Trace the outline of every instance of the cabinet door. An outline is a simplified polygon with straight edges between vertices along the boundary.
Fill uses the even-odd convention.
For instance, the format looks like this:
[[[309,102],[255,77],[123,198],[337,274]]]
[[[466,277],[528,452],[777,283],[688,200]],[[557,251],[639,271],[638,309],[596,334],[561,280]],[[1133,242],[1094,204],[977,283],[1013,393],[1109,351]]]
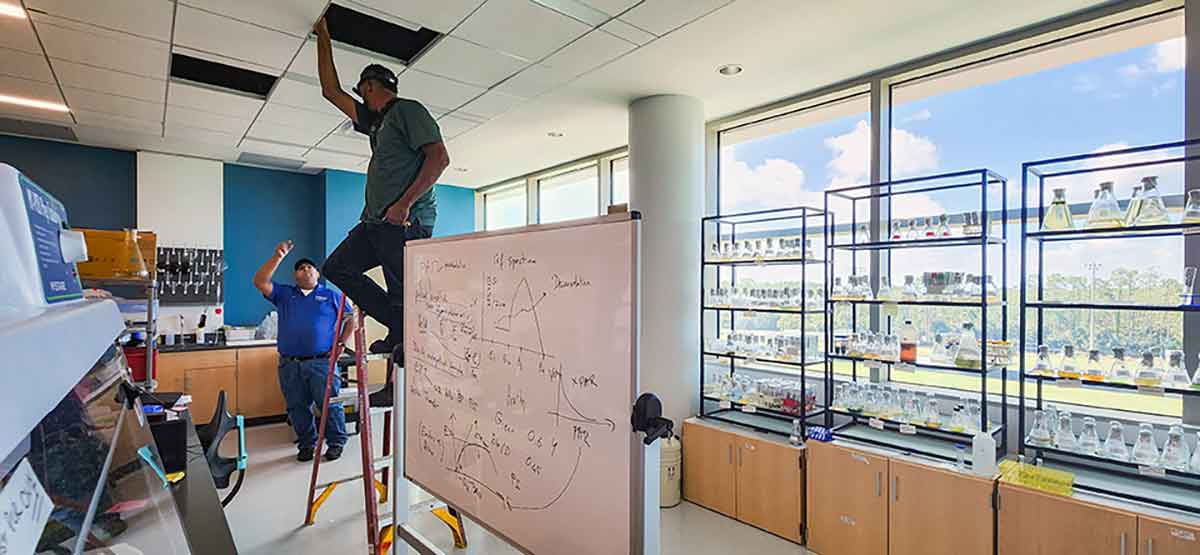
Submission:
[[[187,370],[185,376],[185,389],[192,397],[192,402],[189,409],[194,422],[198,424],[208,423],[213,417],[219,393],[224,390],[226,394],[227,410],[231,413],[236,413],[238,409],[237,380],[237,366],[227,366],[226,367],[195,369]]]
[[[734,435],[705,425],[685,421],[682,443],[683,455],[683,496],[689,501],[736,519],[735,470]]]
[[[1136,552],[1137,534],[1137,518],[1132,514],[1060,496],[1056,496],[1006,484],[1000,484],[998,517],[999,555],[1132,555]]]
[[[156,390],[166,392],[185,392],[185,375],[188,364],[188,353],[164,353],[159,355],[157,365],[155,369],[157,384]]]
[[[238,412],[248,418],[282,415],[286,413],[286,405],[278,381],[278,354],[274,346],[250,349],[239,349],[237,368],[237,403]]]
[[[1138,516],[1138,555],[1195,555],[1200,553],[1200,528],[1185,526],[1172,522],[1145,516]]]
[[[807,452],[807,506],[812,509],[808,516],[808,546],[810,550],[824,554],[886,555],[888,546],[888,459],[873,455],[820,442],[809,441]]]
[[[993,481],[986,479],[892,459],[889,466],[891,476],[889,514],[889,555],[992,555],[994,522],[992,505]]]
[[[772,442],[746,438],[738,436],[735,440],[738,453],[737,486],[737,514],[739,520],[796,542],[801,542],[802,455],[799,450]]]

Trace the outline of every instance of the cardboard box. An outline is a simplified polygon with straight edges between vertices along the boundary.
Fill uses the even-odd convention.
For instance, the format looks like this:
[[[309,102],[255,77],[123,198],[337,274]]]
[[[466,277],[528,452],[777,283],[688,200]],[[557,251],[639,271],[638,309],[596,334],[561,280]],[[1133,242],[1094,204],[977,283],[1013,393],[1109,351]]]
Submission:
[[[76,265],[81,278],[103,279],[114,277],[118,259],[124,249],[125,231],[89,229],[76,229],[84,234],[89,260]],[[138,231],[138,245],[151,278],[156,278],[157,262],[157,244],[155,232]]]

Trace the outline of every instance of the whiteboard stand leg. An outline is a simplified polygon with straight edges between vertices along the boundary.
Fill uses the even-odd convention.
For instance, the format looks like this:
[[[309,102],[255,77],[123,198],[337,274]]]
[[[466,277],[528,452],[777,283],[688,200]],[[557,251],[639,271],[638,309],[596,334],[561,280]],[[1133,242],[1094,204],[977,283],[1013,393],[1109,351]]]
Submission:
[[[661,515],[660,506],[661,484],[660,477],[661,467],[660,463],[661,447],[659,441],[655,441],[650,445],[644,446],[643,495],[642,555],[661,555]]]
[[[393,495],[392,525],[395,540],[392,545],[392,555],[408,555],[408,548],[400,552],[401,546],[410,547],[421,555],[445,555],[445,553],[409,525],[410,511],[410,503],[409,498],[410,484],[406,477],[404,465],[405,429],[404,397],[405,391],[405,372],[403,368],[394,368],[393,375],[393,439],[394,443],[392,471]],[[394,364],[389,358],[389,366]]]

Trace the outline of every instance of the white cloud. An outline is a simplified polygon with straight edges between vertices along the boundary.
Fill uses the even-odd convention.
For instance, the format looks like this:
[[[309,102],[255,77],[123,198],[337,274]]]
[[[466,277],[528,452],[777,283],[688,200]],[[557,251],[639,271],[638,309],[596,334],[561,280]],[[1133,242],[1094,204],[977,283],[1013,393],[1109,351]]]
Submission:
[[[1135,80],[1142,76],[1145,72],[1142,67],[1136,64],[1128,64],[1118,68],[1118,72],[1121,76],[1131,80]]]
[[[938,168],[940,164],[937,146],[929,139],[903,129],[895,128],[892,133],[892,166],[894,174],[907,176],[920,174]]]
[[[1185,39],[1181,37],[1161,42],[1156,44],[1151,60],[1151,65],[1157,72],[1172,72],[1182,70],[1185,65],[1186,54]]]
[[[924,121],[928,120],[932,118],[932,113],[927,109],[923,109],[907,117],[902,120],[903,123],[913,122]]]
[[[825,139],[825,145],[833,151],[833,157],[828,165],[831,175],[830,186],[846,186],[865,183],[869,180],[870,148],[870,125],[864,120],[860,120],[851,132]],[[917,175],[939,168],[938,148],[930,139],[900,128],[894,128],[892,132],[892,168],[896,177],[904,177]]]
[[[816,207],[823,206],[823,193],[804,190],[806,175],[802,168],[790,161],[779,159],[768,159],[760,165],[752,167],[745,162],[736,159],[734,150],[726,148],[721,154],[721,169],[723,188],[723,201],[728,211],[737,212],[805,205]]]

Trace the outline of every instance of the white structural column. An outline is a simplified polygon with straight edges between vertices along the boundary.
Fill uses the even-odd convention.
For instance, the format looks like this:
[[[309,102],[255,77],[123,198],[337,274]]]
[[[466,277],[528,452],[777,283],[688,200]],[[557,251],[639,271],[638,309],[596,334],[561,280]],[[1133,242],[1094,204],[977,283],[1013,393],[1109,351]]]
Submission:
[[[630,208],[642,213],[641,279],[640,390],[657,394],[664,403],[664,416],[673,419],[678,430],[684,419],[699,411],[700,227],[704,199],[705,177],[704,173],[705,129],[703,106],[697,98],[678,95],[659,95],[638,99],[631,103],[629,121],[630,183]]]

